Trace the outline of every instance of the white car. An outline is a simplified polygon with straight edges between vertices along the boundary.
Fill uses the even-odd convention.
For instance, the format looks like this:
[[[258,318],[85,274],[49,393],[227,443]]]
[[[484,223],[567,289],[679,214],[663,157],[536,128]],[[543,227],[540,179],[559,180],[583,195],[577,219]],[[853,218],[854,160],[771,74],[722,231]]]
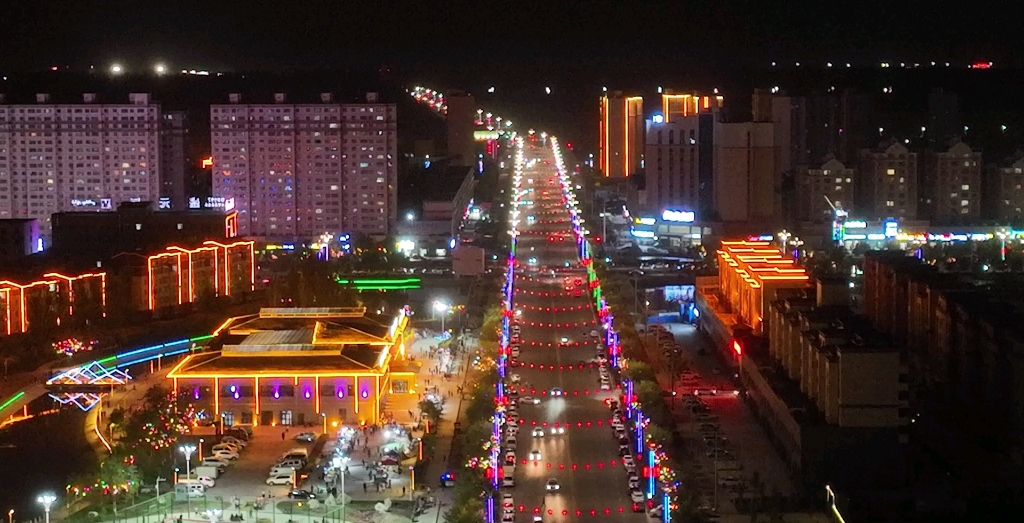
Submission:
[[[514,500],[512,495],[508,493],[503,495],[502,504],[503,512],[509,513],[514,512],[515,505]]]
[[[232,436],[226,436],[220,440],[221,442],[235,445],[241,448],[245,448],[247,445],[247,443]]]
[[[635,465],[632,456],[626,456],[622,458],[622,460],[623,464],[628,467],[634,467]]]
[[[238,453],[225,449],[220,449],[212,451],[211,456],[222,458],[229,460],[237,460],[239,457]]]
[[[549,430],[549,434],[555,435],[556,434],[564,434],[565,432],[565,427],[561,426],[554,426]]]
[[[266,481],[266,485],[290,485],[292,480],[292,474],[278,474],[268,478]]]
[[[552,478],[547,481],[546,486],[546,491],[550,492],[552,491],[556,491],[560,490],[560,486],[557,480]]]
[[[600,385],[600,390],[603,391],[609,391],[611,388],[609,381],[605,380],[603,380]]]
[[[513,383],[519,383],[521,379],[520,375],[518,374],[512,374],[510,377],[510,381]]]
[[[644,495],[640,490],[632,489],[630,492],[630,497],[632,502],[637,503],[642,503],[644,500]]]
[[[226,459],[215,456],[207,456],[200,462],[200,466],[214,466],[218,468],[220,472],[224,472],[229,464],[229,463]]]
[[[550,390],[551,396],[555,397],[559,397],[563,396],[563,392],[562,389],[555,387],[557,388],[553,388]]]
[[[529,459],[532,461],[537,462],[541,461],[542,457],[540,451],[535,449],[536,450],[532,450],[529,454]]]
[[[523,396],[525,397],[520,398],[519,403],[522,404],[540,404],[540,398],[528,396]]]
[[[536,438],[539,437],[544,437],[545,435],[544,429],[540,428],[541,427],[537,427],[532,430],[532,436]]]
[[[214,446],[210,449],[215,452],[219,450],[227,450],[236,454],[240,454],[240,447],[236,445],[228,443],[220,443]]]

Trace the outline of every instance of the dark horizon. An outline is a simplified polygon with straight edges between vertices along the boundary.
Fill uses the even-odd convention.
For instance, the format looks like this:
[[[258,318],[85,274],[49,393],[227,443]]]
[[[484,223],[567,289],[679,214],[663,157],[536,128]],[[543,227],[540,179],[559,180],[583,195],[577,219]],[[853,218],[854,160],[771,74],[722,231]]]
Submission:
[[[277,71],[393,64],[404,69],[456,67],[486,77],[488,73],[523,61],[541,68],[576,62],[612,62],[635,67],[637,74],[700,64],[709,72],[774,62],[787,63],[855,62],[864,65],[883,61],[958,62],[994,61],[997,67],[1020,66],[1021,48],[1014,20],[995,10],[959,10],[956,16],[915,3],[863,6],[851,11],[807,3],[780,9],[773,5],[685,5],[657,0],[627,7],[608,0],[540,4],[486,3],[458,6],[383,1],[368,5],[336,2],[255,4],[233,0],[214,2],[137,3],[100,0],[76,2],[11,0],[0,23],[0,72],[41,71],[53,66],[85,71],[91,64],[102,71],[116,61],[131,70],[149,69],[157,62],[166,63],[171,70]]]

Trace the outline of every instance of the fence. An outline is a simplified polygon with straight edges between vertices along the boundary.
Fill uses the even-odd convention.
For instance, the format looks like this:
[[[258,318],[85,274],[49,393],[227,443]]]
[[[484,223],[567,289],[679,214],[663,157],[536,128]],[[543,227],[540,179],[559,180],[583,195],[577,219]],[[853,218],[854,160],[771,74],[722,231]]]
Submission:
[[[342,523],[346,508],[336,504],[272,498],[260,506],[253,500],[239,501],[237,510],[232,499],[219,496],[205,496],[186,499],[179,496],[176,500],[174,491],[129,506],[119,507],[106,504],[80,511],[60,521],[68,523],[159,523],[178,519],[210,521],[216,520],[226,522],[235,521],[263,523]],[[373,508],[361,502],[350,502],[347,510],[365,510]]]

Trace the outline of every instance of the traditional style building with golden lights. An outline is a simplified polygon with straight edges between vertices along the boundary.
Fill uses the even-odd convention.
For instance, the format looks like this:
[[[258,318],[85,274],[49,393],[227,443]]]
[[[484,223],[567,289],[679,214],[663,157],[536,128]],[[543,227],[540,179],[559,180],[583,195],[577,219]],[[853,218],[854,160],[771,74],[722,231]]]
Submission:
[[[412,340],[405,338],[409,319],[404,309],[394,316],[366,314],[366,308],[264,308],[256,315],[231,318],[216,331],[211,352],[189,355],[167,374],[176,390],[190,392],[197,406],[205,409],[226,426],[237,424],[268,425],[333,425],[376,422],[384,418],[388,409],[410,409],[417,401],[416,378],[420,364],[409,359],[407,351]]]

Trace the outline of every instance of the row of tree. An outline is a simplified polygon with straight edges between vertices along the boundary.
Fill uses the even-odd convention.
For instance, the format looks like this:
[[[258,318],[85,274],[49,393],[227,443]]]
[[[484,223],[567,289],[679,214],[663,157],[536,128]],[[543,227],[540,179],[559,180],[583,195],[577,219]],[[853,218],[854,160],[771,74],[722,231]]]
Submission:
[[[187,395],[176,395],[166,388],[156,385],[147,390],[140,405],[131,409],[118,408],[113,410],[109,416],[112,451],[93,474],[84,474],[69,478],[69,489],[79,498],[84,498],[90,502],[94,510],[102,511],[134,502],[142,484],[153,484],[158,476],[169,477],[169,471],[175,461],[175,453],[183,437],[190,433],[196,418],[196,412]]]

